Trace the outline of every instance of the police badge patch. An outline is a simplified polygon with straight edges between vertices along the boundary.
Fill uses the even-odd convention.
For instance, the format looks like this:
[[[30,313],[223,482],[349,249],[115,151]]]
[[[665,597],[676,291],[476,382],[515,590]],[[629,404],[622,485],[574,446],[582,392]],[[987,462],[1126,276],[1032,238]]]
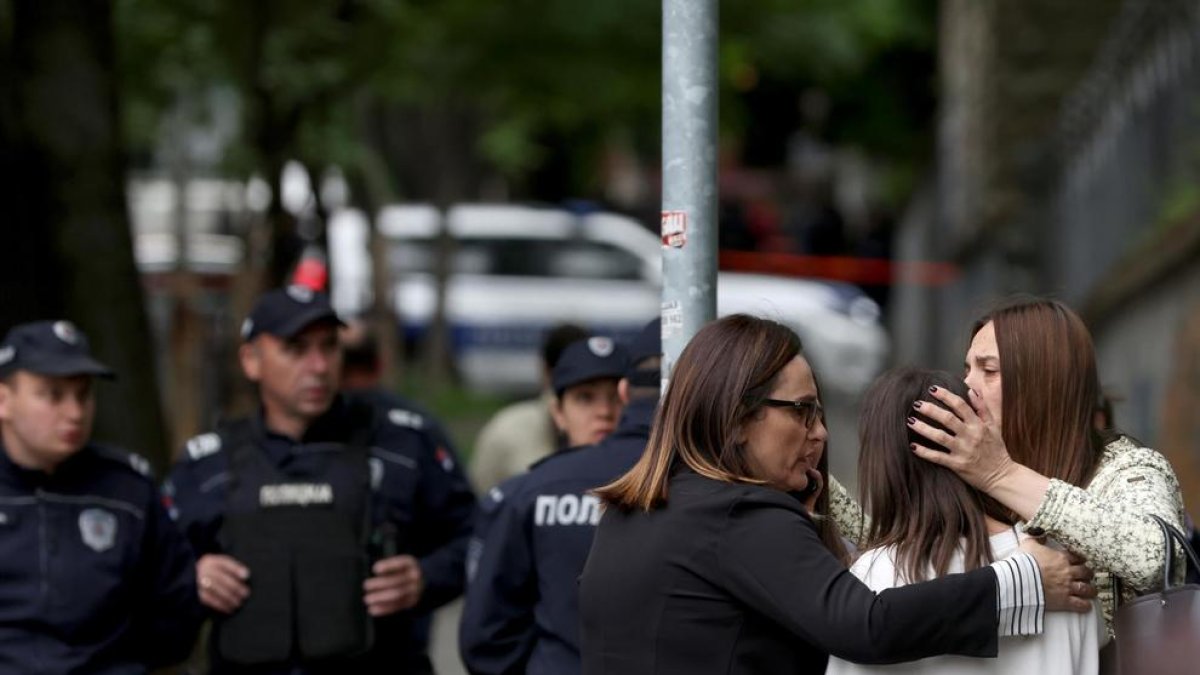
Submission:
[[[606,358],[612,354],[616,345],[611,338],[600,336],[596,336],[587,339],[587,345],[592,354],[600,358]]]
[[[117,520],[114,514],[106,510],[97,508],[90,508],[82,511],[79,517],[79,525],[82,541],[90,548],[97,552],[104,552],[114,546],[117,529]]]

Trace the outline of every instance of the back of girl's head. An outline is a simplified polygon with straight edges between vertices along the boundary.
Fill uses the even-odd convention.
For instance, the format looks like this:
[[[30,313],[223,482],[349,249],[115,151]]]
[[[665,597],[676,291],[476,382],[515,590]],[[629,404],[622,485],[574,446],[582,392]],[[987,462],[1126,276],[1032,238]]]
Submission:
[[[906,418],[913,417],[939,428],[940,424],[912,408],[915,401],[941,406],[928,390],[935,385],[967,398],[964,383],[945,372],[902,367],[883,374],[865,394],[860,425],[859,483],[863,507],[870,519],[865,545],[869,548],[894,546],[897,571],[910,583],[925,580],[931,568],[935,577],[946,574],[955,553],[965,538],[965,564],[967,570],[990,563],[991,558],[982,497],[949,470],[921,459],[912,452],[911,444],[916,443],[944,452],[944,448],[910,431]]]

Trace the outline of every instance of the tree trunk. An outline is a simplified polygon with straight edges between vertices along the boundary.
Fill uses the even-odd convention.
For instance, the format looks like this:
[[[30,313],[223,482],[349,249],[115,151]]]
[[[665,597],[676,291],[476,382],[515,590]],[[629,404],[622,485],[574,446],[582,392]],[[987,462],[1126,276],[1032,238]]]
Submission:
[[[71,317],[90,337],[94,353],[120,374],[115,384],[98,388],[99,412],[94,436],[144,454],[161,469],[169,458],[157,389],[155,354],[135,263],[125,201],[123,157],[119,140],[111,0],[13,0],[12,135],[18,171],[10,174],[15,193],[3,202],[18,226],[6,228],[14,239],[5,242],[0,280],[0,311],[6,328],[17,322],[59,316]]]

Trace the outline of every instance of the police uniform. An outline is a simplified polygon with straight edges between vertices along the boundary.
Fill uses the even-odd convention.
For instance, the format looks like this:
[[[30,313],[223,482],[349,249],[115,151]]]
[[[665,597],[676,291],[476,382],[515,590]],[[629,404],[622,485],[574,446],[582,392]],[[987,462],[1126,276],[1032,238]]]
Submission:
[[[632,467],[644,450],[657,402],[657,395],[630,400],[616,430],[599,444],[562,451],[535,464],[528,473],[514,477],[489,492],[480,505],[480,515],[469,559],[469,581],[460,632],[460,651],[466,667],[475,675],[509,673],[567,675],[580,672],[579,621],[577,581],[583,569],[602,507],[591,491],[618,478]],[[659,325],[656,320],[634,341],[633,360],[635,364],[660,353]]]
[[[451,449],[434,441],[425,414],[387,404],[371,394],[338,394],[330,408],[296,440],[269,431],[260,414],[222,425],[214,432],[191,438],[166,483],[171,513],[200,556],[213,553],[230,555],[250,568],[250,597],[233,615],[216,617],[209,650],[214,673],[414,673],[431,672],[426,652],[430,611],[460,594],[474,497]],[[424,587],[418,607],[376,619],[367,616],[361,588],[374,560],[403,554],[418,558]]]
[[[203,616],[196,591],[194,560],[186,542],[167,516],[145,459],[115,448],[88,443],[48,473],[18,466],[0,444],[0,674],[64,673],[135,674],[181,661],[189,654]],[[89,356],[85,337],[66,322],[43,322],[15,327],[0,348],[1,374],[22,370],[48,375],[111,375],[110,371]]]

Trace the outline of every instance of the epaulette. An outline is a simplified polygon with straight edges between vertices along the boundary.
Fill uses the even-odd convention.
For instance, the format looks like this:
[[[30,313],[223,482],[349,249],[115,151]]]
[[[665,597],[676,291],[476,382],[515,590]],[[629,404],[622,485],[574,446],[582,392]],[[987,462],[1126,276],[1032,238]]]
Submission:
[[[424,429],[425,424],[424,417],[420,414],[401,408],[392,408],[387,415],[388,420],[394,425],[404,427],[420,430]]]
[[[220,451],[222,447],[222,440],[220,435],[214,432],[210,432],[195,436],[187,441],[185,445],[186,452],[188,457],[192,462],[214,454]]]
[[[150,479],[154,478],[152,465],[144,456],[111,446],[97,444],[93,446],[98,456],[132,470],[140,475]]]

